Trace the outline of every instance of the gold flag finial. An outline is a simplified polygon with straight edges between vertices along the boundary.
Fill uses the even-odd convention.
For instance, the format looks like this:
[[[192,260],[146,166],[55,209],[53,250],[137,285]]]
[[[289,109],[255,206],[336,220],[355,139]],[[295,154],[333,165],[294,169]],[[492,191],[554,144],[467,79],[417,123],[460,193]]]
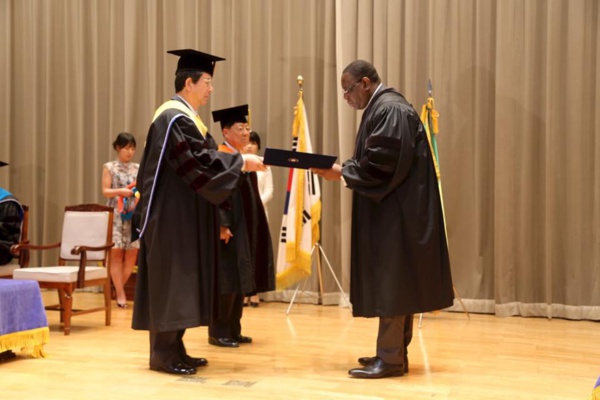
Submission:
[[[303,78],[300,74],[299,76],[298,74],[297,81],[299,88],[299,90],[302,91],[303,89]]]

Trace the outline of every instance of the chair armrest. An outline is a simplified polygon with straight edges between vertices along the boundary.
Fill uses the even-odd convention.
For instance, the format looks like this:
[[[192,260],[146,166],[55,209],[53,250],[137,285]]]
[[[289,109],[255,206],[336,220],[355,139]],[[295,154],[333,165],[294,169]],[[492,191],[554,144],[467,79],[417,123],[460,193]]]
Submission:
[[[85,245],[78,246],[74,246],[70,253],[73,255],[79,255],[88,251],[93,251],[110,250],[114,245],[113,241],[110,243],[105,244],[107,245],[99,246],[83,246]]]
[[[25,250],[23,249],[23,245],[27,245],[29,244],[29,240],[25,240],[13,245],[12,244],[10,248],[10,252],[13,256],[17,256],[19,255],[21,250]]]
[[[28,267],[30,258],[30,250],[46,250],[60,247],[61,242],[45,245],[33,245],[29,243],[29,240],[27,240],[11,246],[10,250],[11,254],[19,257],[19,264],[22,269]]]
[[[110,242],[103,246],[86,246],[82,245],[73,247],[71,251],[71,255],[80,255],[80,258],[78,274],[76,288],[83,288],[85,281],[85,270],[87,262],[87,251],[99,251],[103,250],[108,251],[114,246],[114,242]],[[106,272],[110,274],[110,270]]]
[[[11,246],[11,253],[12,253],[16,255],[17,254],[22,250],[44,250],[56,248],[60,247],[61,243],[61,242],[45,245],[35,245],[29,244],[29,241],[25,241]]]
[[[14,257],[18,257],[18,263],[21,269],[29,266],[30,254],[29,250],[18,247],[18,245],[22,245],[29,244],[30,240],[24,240],[10,247],[10,252]]]

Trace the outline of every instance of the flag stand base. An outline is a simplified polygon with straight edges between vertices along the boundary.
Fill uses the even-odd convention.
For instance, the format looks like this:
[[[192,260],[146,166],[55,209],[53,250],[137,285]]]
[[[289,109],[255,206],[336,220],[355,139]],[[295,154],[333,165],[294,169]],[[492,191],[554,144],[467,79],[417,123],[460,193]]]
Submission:
[[[323,304],[323,296],[324,292],[323,287],[322,264],[321,257],[325,259],[327,265],[346,303],[351,311],[352,307],[351,304],[340,283],[324,251],[322,247],[318,241],[313,247],[311,251],[311,259],[317,249],[316,258],[317,256],[317,270],[319,285],[319,291],[318,304]],[[301,284],[299,283],[296,288],[293,295],[289,305],[286,311],[286,315],[289,315],[291,309],[298,294]],[[309,277],[307,277],[302,284],[302,292],[303,292]]]

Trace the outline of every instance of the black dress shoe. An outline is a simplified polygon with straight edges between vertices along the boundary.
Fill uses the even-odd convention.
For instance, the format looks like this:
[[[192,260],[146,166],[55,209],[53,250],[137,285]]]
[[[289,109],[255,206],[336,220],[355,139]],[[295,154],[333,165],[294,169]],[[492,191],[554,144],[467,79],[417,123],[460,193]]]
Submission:
[[[252,342],[252,338],[247,336],[237,335],[239,336],[234,336],[234,338],[232,339],[241,344],[251,343]]]
[[[196,368],[186,365],[182,363],[178,362],[170,365],[162,366],[155,367],[151,366],[150,369],[156,371],[179,375],[191,375],[196,373]]]
[[[259,307],[259,303],[257,302],[250,302],[250,306],[254,308],[255,308]]]
[[[0,362],[3,361],[16,358],[16,354],[11,350],[6,350],[8,351],[1,352],[0,355]]]
[[[358,358],[358,363],[363,366],[367,366],[371,364],[375,359],[377,357],[362,357]]]
[[[208,342],[212,345],[223,347],[239,347],[239,343],[236,341],[230,338],[219,338],[209,337]]]
[[[206,366],[208,363],[207,359],[203,358],[197,358],[185,355],[184,362],[187,365],[191,367],[199,367]]]
[[[349,370],[349,374],[353,377],[358,378],[373,379],[396,376],[404,376],[404,365],[400,364],[390,364],[386,363],[378,357],[375,357],[375,359],[372,363],[367,366],[363,368],[357,368]]]
[[[362,357],[358,359],[359,364],[363,366],[367,366],[371,364],[376,358],[376,356],[372,357]],[[408,358],[404,358],[404,373],[408,373],[409,371],[409,367]]]

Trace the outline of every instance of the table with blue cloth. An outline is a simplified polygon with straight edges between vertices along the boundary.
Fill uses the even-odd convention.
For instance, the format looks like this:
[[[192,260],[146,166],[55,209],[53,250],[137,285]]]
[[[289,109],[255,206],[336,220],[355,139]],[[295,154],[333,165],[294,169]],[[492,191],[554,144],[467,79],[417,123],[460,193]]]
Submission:
[[[19,350],[34,357],[44,357],[43,345],[49,341],[49,328],[38,282],[31,280],[22,280],[0,279],[0,353],[11,350]]]

